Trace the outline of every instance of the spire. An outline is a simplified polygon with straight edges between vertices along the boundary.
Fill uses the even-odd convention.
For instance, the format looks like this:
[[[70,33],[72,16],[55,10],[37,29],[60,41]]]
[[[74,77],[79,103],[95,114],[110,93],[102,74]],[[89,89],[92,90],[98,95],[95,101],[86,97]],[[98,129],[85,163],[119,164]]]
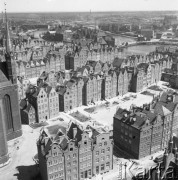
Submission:
[[[6,53],[10,54],[11,50],[11,43],[9,29],[7,16],[6,9],[6,2],[5,5],[5,15],[6,29],[6,38],[5,36],[6,40],[6,44],[5,42],[6,49]]]
[[[4,20],[4,14],[2,10],[2,19],[3,25],[5,21]]]
[[[6,50],[5,57],[7,66],[8,78],[12,83],[13,84],[17,84],[16,69],[16,65],[13,57],[11,53],[12,52],[11,45],[9,30],[7,17],[6,10],[6,3],[5,5],[5,14],[6,26],[6,30],[5,45]]]

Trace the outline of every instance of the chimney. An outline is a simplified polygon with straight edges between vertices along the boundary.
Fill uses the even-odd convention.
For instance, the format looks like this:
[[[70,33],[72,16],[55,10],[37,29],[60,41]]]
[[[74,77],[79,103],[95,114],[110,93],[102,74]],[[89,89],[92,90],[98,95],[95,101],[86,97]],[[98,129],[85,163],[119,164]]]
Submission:
[[[76,137],[77,133],[77,128],[73,128],[73,139]]]
[[[126,114],[125,112],[124,117],[127,117],[127,113]]]
[[[93,120],[93,127],[95,127],[95,122]]]

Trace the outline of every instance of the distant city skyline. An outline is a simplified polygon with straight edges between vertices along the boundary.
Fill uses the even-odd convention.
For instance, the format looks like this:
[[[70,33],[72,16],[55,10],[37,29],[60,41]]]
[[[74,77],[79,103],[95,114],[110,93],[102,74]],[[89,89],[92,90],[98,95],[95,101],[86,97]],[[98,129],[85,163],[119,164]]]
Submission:
[[[1,9],[0,10],[4,12],[4,2],[8,3],[7,4],[7,11],[10,12],[88,12],[91,10],[92,12],[97,11],[150,11],[163,11],[167,10],[172,11],[178,10],[178,0],[62,0],[11,0],[7,0],[5,1],[1,1],[0,5]]]

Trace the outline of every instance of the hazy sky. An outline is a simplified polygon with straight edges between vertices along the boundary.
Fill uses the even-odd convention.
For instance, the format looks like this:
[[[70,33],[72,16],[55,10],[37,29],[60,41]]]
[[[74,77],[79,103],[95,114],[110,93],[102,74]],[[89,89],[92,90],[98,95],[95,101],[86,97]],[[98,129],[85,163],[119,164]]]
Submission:
[[[151,10],[178,10],[178,0],[5,0],[1,0],[0,4],[1,10],[2,11],[4,6],[3,5],[4,1],[6,1],[7,5],[7,8],[8,12],[38,12],[38,11],[42,12],[46,12],[46,11],[50,12],[55,11],[55,12],[66,11],[91,11],[104,11],[124,11]]]

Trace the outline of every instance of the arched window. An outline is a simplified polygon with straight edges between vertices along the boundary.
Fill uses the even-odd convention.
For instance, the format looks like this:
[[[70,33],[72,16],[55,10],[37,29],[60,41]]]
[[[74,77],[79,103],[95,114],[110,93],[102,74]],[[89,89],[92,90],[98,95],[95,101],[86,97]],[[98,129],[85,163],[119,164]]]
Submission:
[[[5,95],[4,98],[4,107],[6,118],[6,122],[5,120],[6,124],[7,131],[8,133],[12,131],[13,131],[13,121],[12,114],[11,103],[10,96],[9,95]]]

